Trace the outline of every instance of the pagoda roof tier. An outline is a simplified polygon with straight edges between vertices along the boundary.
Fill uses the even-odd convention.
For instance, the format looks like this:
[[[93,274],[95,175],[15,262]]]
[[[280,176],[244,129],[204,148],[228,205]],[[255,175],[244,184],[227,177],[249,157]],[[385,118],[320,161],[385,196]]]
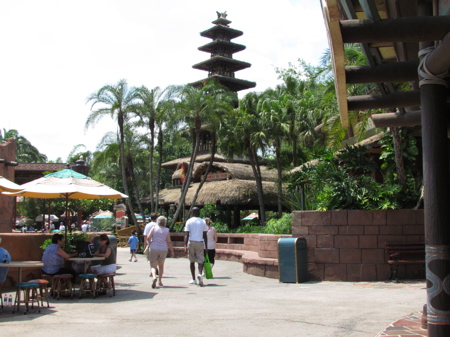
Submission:
[[[194,65],[193,66],[194,69],[209,71],[212,67],[220,65],[225,65],[229,71],[236,71],[244,69],[251,67],[251,64],[247,62],[241,61],[226,57],[222,56],[214,56],[214,57]]]
[[[210,80],[214,80],[220,83],[228,88],[232,91],[236,92],[242,90],[253,88],[256,86],[256,83],[254,82],[244,80],[230,77],[221,75],[212,75],[207,78],[192,83],[190,84],[194,87],[201,87],[205,84],[203,83],[210,81]]]
[[[215,50],[217,48],[226,48],[232,52],[233,53],[235,53],[246,49],[246,46],[232,42],[224,40],[215,40],[198,48],[198,50],[206,52],[211,52]]]
[[[228,26],[232,21],[229,20],[225,18],[221,17],[211,22],[214,24],[219,25],[223,25]]]
[[[231,28],[226,26],[220,25],[216,25],[200,33],[201,36],[213,39],[219,36],[225,36],[231,39],[241,36],[243,33],[242,31]]]

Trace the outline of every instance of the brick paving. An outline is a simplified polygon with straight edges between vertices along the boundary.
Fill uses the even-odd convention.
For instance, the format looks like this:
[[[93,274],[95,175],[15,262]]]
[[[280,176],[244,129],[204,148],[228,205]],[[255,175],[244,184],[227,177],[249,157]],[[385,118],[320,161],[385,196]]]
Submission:
[[[416,312],[406,316],[396,321],[390,325],[384,330],[379,333],[376,337],[383,337],[387,336],[394,337],[424,337],[428,336],[427,330],[422,328],[421,323],[422,312]],[[413,281],[403,281],[399,283],[385,282],[379,282],[373,283],[369,282],[365,283],[355,283],[355,286],[359,286],[367,288],[390,289],[401,288],[422,289],[426,290],[425,281]]]
[[[378,334],[377,337],[389,336],[392,337],[419,337],[428,336],[428,333],[426,329],[422,329],[421,324],[421,320],[422,312],[417,313],[406,316],[392,324],[383,331]]]

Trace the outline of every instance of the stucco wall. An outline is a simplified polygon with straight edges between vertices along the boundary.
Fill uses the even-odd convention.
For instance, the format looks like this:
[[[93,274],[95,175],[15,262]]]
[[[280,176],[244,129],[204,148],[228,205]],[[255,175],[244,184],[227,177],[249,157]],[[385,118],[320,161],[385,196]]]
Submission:
[[[2,195],[0,192],[0,233],[11,233],[13,227],[14,221],[13,217],[14,201],[15,198],[8,196]],[[15,140],[11,139],[7,139],[6,141],[0,144],[0,159],[5,159],[5,161],[16,161],[16,145]],[[3,163],[0,163],[0,175],[14,182],[14,174],[15,166],[7,166],[4,161]]]
[[[384,246],[386,242],[411,242],[424,241],[424,217],[423,210],[373,210],[369,211],[357,210],[338,210],[336,211],[297,211],[293,213],[293,236],[306,238],[307,244],[308,266],[309,280],[348,281],[383,281],[389,279],[390,271]],[[402,265],[399,270],[399,279],[410,279],[425,278],[425,265]]]

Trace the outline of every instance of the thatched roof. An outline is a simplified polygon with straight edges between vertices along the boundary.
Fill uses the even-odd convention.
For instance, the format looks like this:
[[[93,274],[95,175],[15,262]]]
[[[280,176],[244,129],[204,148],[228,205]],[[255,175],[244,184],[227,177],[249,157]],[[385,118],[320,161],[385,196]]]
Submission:
[[[242,208],[255,209],[259,208],[259,204],[257,194],[255,181],[235,179],[215,181],[206,182],[201,189],[196,201],[196,205],[200,206],[220,200],[220,205],[239,206]],[[264,198],[264,203],[267,208],[275,208],[277,205],[277,188],[275,183],[271,182],[263,182]],[[181,188],[169,188],[161,191],[159,197],[164,199],[164,205],[177,204],[179,200]],[[190,185],[186,198],[185,206],[189,207],[200,183],[194,183]]]
[[[171,169],[175,170],[182,162],[190,163],[190,156],[186,156],[169,161],[162,164],[161,167],[165,169]],[[209,161],[211,156],[212,155],[208,152],[209,153],[201,154],[197,155],[196,160],[196,162],[200,162]],[[214,159],[215,162],[224,162],[228,159],[218,154],[215,154]]]
[[[231,179],[249,180],[253,181],[255,180],[251,165],[247,164],[237,163],[214,162],[211,172],[224,172],[229,174]],[[277,178],[277,173],[275,169],[270,169],[265,166],[260,166],[262,181],[275,181]],[[193,181],[196,182],[200,181],[202,175],[206,170],[209,162],[205,162],[201,163],[194,163]],[[181,178],[181,172],[180,165],[178,165],[176,170],[172,176],[172,180]]]

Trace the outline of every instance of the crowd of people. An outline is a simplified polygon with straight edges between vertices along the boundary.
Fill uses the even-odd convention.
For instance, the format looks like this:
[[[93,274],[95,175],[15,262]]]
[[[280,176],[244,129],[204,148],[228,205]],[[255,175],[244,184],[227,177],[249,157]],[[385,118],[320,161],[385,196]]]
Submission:
[[[204,284],[204,268],[205,256],[207,254],[212,267],[215,262],[215,251],[217,239],[217,233],[209,218],[201,219],[199,208],[194,207],[191,212],[191,217],[186,221],[185,228],[184,248],[189,260],[189,265],[192,278],[188,283],[203,286]],[[144,229],[144,253],[150,263],[150,276],[152,280],[151,287],[156,289],[156,285],[163,287],[164,264],[169,253],[173,258],[174,252],[166,217],[152,214],[149,222]],[[67,253],[64,249],[64,234],[54,233],[51,244],[46,247],[42,260],[44,265],[42,269],[44,273],[49,275],[64,274],[71,274],[76,277],[75,271],[66,267],[65,260],[78,256],[79,252]],[[117,268],[116,259],[116,251],[112,246],[108,235],[102,233],[97,239],[96,249],[92,256],[103,258],[99,265],[89,265],[88,272],[96,274],[115,273]],[[137,251],[139,247],[139,239],[135,230],[128,239],[130,249],[130,262],[137,262]],[[84,233],[88,230],[84,222],[81,228]]]

